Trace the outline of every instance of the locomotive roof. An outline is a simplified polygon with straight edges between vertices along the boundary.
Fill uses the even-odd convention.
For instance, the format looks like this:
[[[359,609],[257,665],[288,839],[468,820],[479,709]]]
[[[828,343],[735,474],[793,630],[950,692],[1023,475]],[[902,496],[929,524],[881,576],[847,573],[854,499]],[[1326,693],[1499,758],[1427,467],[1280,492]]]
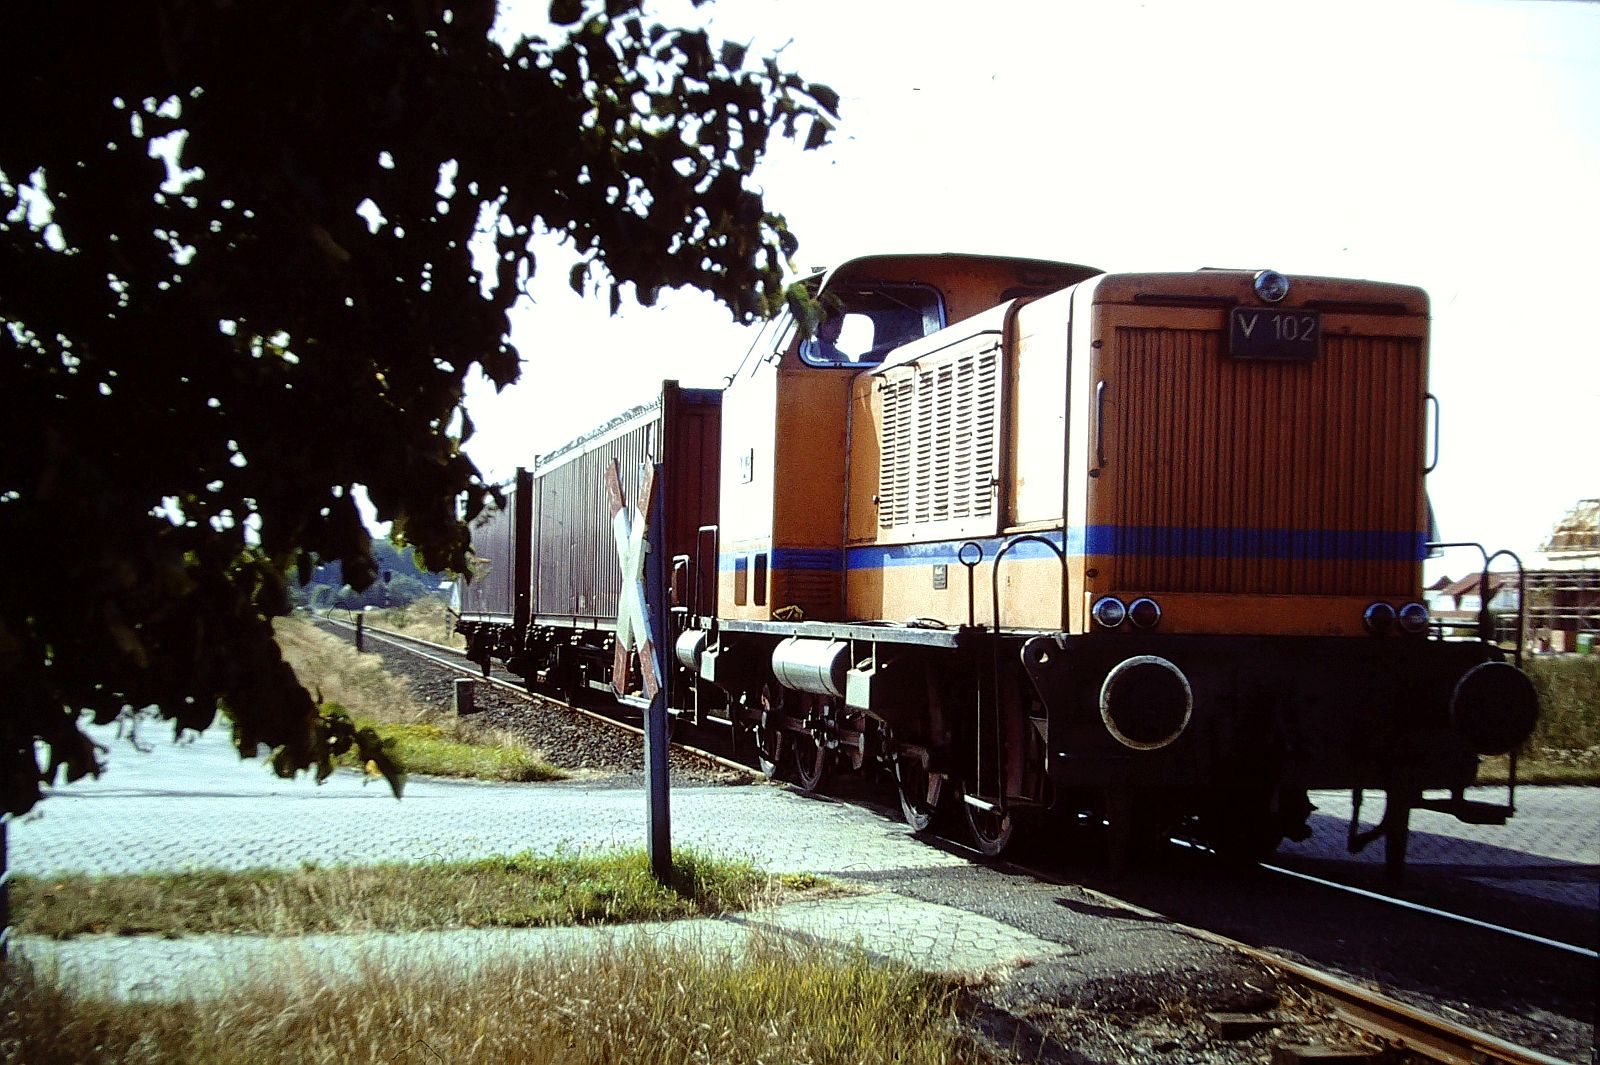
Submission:
[[[1100,268],[1063,261],[1024,257],[960,252],[939,252],[935,253],[890,253],[863,255],[846,260],[819,274],[824,289],[832,285],[876,279],[874,267],[890,266],[895,275],[902,274],[907,267],[922,263],[937,264],[944,268],[981,267],[1007,267],[1024,278],[1026,283],[1045,284],[1056,282],[1065,285],[1102,273]]]

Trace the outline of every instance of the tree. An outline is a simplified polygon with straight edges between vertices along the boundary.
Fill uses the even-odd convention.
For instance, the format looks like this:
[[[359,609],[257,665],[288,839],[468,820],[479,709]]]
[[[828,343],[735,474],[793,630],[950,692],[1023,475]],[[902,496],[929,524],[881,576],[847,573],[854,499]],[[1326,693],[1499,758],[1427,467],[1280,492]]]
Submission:
[[[376,737],[316,708],[276,652],[268,619],[284,609],[287,574],[336,559],[357,589],[371,583],[375,567],[352,493],[358,485],[430,570],[464,570],[468,521],[492,493],[459,447],[472,428],[460,406],[464,377],[474,365],[503,387],[519,375],[505,314],[536,267],[529,241],[539,231],[565,235],[577,253],[570,284],[648,303],[666,286],[709,290],[741,321],[767,314],[788,297],[781,275],[796,242],[748,177],[774,135],[824,143],[837,96],[702,30],[657,25],[635,0],[554,0],[548,37],[494,43],[495,0],[240,4],[227,0],[167,0],[84,12],[49,0],[8,5],[0,62],[8,130],[0,142],[0,331],[0,537],[13,577],[0,586],[0,748],[7,810],[26,811],[60,770],[71,780],[98,768],[93,745],[77,727],[81,711],[106,722],[127,706],[154,706],[180,727],[205,728],[224,707],[242,750],[271,745],[280,774],[314,766],[321,775],[352,745],[400,780]]]

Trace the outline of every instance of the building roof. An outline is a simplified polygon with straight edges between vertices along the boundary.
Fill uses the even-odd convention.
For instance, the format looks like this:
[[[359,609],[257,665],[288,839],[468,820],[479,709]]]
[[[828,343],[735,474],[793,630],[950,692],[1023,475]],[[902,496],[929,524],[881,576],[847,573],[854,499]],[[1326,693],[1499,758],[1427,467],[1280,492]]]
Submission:
[[[1457,598],[1462,596],[1479,594],[1481,574],[1473,574],[1450,583],[1444,590],[1445,594]],[[1488,574],[1487,582],[1488,594],[1491,598],[1503,588],[1516,585],[1516,574],[1496,572]]]
[[[1552,556],[1569,555],[1600,555],[1600,498],[1581,500],[1556,524],[1548,541],[1541,546],[1542,551]]]

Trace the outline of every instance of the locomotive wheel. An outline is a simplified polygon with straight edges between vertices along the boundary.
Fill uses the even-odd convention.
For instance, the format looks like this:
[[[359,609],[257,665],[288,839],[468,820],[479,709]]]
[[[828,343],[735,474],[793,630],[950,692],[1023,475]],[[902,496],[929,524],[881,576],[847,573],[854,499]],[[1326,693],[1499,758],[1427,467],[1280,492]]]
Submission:
[[[997,857],[1004,852],[1012,839],[1014,822],[1010,812],[985,810],[968,803],[963,795],[958,796],[967,827],[970,843],[985,857]]]
[[[803,791],[812,792],[818,791],[826,774],[827,751],[809,732],[788,736],[792,756],[796,782]]]
[[[942,780],[938,781],[930,797],[929,773],[918,761],[897,756],[894,760],[896,787],[903,816],[914,835],[924,835],[932,832],[939,818],[942,795]]]

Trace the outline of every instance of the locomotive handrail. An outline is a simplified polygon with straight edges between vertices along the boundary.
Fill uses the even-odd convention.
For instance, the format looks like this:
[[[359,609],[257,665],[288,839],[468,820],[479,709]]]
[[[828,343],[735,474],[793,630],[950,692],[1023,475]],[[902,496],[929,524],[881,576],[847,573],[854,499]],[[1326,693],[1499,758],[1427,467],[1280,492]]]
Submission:
[[[1437,396],[1430,392],[1425,395],[1425,406],[1431,406],[1433,414],[1433,431],[1432,435],[1433,451],[1433,457],[1424,467],[1423,471],[1425,475],[1433,472],[1438,466],[1440,455],[1440,403]]]
[[[692,561],[690,556],[686,554],[672,555],[671,563],[672,580],[676,582],[681,571],[686,581],[692,578],[693,572],[691,568]],[[691,605],[676,602],[670,606],[670,612],[676,614],[689,614],[692,618]],[[698,605],[696,599],[691,598],[691,603],[694,607]]]
[[[720,530],[717,524],[701,525],[697,530],[695,546],[695,572],[691,574],[693,589],[693,615],[698,625],[703,616],[700,609],[700,584],[705,571],[701,553],[706,533],[712,534],[713,556],[717,568],[713,572],[718,575],[713,588],[720,582]],[[713,591],[709,618],[711,631],[715,633],[718,618],[717,613],[717,592]]]
[[[999,636],[1001,632],[1001,615],[999,597],[999,579],[1001,564],[1012,548],[1028,542],[1041,543],[1055,553],[1062,566],[1063,600],[1065,604],[1066,570],[1065,550],[1041,534],[1028,533],[1011,537],[998,550],[994,560],[991,576],[993,633],[996,638],[991,642],[993,662],[992,678],[994,685],[993,702],[995,706],[995,739],[997,752],[1003,752],[1003,724],[999,710],[1000,704],[999,681]],[[1003,779],[997,789],[998,807],[1003,814],[1006,809]],[[975,757],[980,771],[982,766],[981,728]],[[1003,778],[1004,768],[1001,761],[999,772]]]
[[[969,540],[961,544],[958,550],[958,561],[967,571],[968,611],[968,628],[975,628],[975,602],[974,595],[976,567],[982,562],[984,555],[982,545],[974,541]],[[967,552],[969,547],[976,551],[976,556],[968,562]]]
[[[1483,558],[1478,587],[1480,601],[1478,631],[1479,638],[1485,642],[1494,642],[1494,627],[1490,610],[1490,596],[1486,594],[1488,588],[1489,568],[1494,560],[1504,555],[1510,557],[1517,567],[1518,587],[1515,664],[1521,669],[1525,646],[1526,602],[1526,576],[1524,566],[1519,556],[1511,549],[1500,549],[1491,554],[1481,543],[1467,541],[1453,542],[1430,542],[1424,544],[1428,550],[1456,548],[1476,548]]]
[[[1104,441],[1105,437],[1104,427],[1106,382],[1102,379],[1096,385],[1096,416],[1095,421],[1096,443],[1096,465],[1103,468],[1106,464],[1105,449]]]
[[[1479,578],[1479,637],[1487,642],[1492,642],[1493,629],[1489,605],[1488,586],[1489,568],[1494,560],[1502,555],[1508,556],[1516,563],[1518,577],[1517,632],[1515,662],[1518,669],[1522,668],[1526,614],[1526,579],[1522,560],[1513,550],[1501,549],[1491,554],[1479,542],[1431,542],[1426,545],[1429,549],[1442,549],[1460,547],[1476,548],[1484,559]],[[1508,752],[1507,809],[1514,812],[1518,762],[1518,750],[1514,747]]]

